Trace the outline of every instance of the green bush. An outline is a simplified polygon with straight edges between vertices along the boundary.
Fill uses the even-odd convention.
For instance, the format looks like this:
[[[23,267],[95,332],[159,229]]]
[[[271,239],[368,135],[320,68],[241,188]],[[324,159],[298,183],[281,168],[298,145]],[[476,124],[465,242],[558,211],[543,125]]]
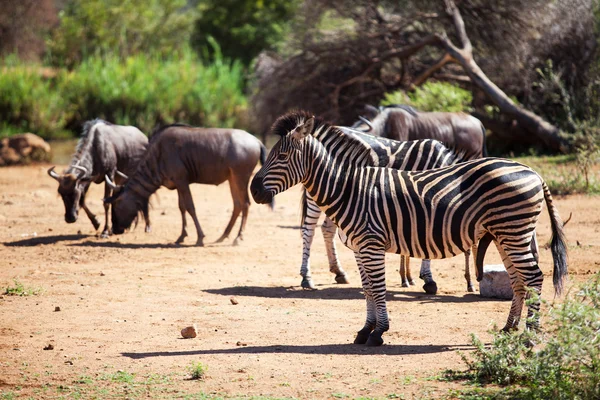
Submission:
[[[0,77],[0,120],[4,121],[4,127],[9,133],[27,130],[47,138],[53,138],[65,128],[78,133],[84,121],[96,118],[103,118],[115,123],[135,125],[147,133],[157,124],[178,122],[217,127],[245,127],[247,101],[243,91],[244,78],[242,65],[238,62],[231,62],[221,56],[218,46],[214,44],[215,59],[210,63],[204,63],[190,50],[183,51],[179,56],[172,58],[140,54],[122,59],[115,56],[96,56],[88,58],[72,71],[59,69],[53,78],[43,79],[39,72],[40,66],[19,65],[6,67]]]
[[[480,340],[473,336],[473,345],[477,348],[470,358],[463,357],[473,374],[473,378],[480,383],[492,383],[502,385],[520,385],[514,391],[519,399],[600,399],[600,274],[596,274],[595,277],[569,295],[563,303],[550,310],[545,334],[526,332],[521,335],[509,335],[502,333],[495,333],[491,346],[485,346]],[[539,344],[539,350],[535,351],[526,345],[531,340]]]
[[[471,92],[446,82],[434,82],[428,81],[413,92],[406,93],[402,91],[398,91],[386,94],[381,104],[383,105],[398,104],[408,104],[421,111],[469,112],[471,111],[472,96]]]

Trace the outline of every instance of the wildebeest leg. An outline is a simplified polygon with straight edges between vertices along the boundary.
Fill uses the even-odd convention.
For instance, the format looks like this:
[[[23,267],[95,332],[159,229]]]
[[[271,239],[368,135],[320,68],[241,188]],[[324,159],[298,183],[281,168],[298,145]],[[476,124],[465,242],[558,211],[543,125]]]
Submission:
[[[477,245],[473,245],[471,250],[469,250],[464,253],[465,255],[465,274],[464,274],[467,285],[467,291],[470,292],[474,292],[474,286],[471,279],[470,270],[470,262],[471,254],[477,254]]]
[[[96,216],[91,212],[85,203],[85,199],[86,193],[83,193],[81,196],[80,205],[84,210],[86,214],[91,221],[93,225],[95,230],[98,230],[100,226],[100,222],[98,221]]]
[[[243,231],[248,210],[249,199],[247,192],[247,180],[244,187],[243,182],[239,182],[239,178],[232,174],[234,176],[229,181],[231,194],[233,202],[233,209],[232,214],[223,234],[221,236],[215,243],[219,243],[225,240],[229,235],[240,213],[245,210],[242,216],[242,223],[238,234],[233,244],[234,246],[238,244],[238,240],[243,240]]]
[[[183,202],[185,209],[191,216],[194,222],[196,228],[197,234],[197,239],[196,246],[203,246],[203,242],[204,234],[201,228],[198,220],[196,214],[192,196],[188,185],[186,183],[182,188],[178,188],[178,191],[180,198],[183,198]]]
[[[105,212],[105,224],[103,230],[101,234],[101,238],[108,238],[111,233],[109,227],[109,211],[110,203],[108,202],[103,202],[103,204]],[[105,183],[104,198],[108,198],[112,195],[112,190],[108,183]],[[114,175],[113,177],[108,177],[112,180],[114,179]]]
[[[431,260],[422,260],[420,272],[420,277],[425,283],[423,287],[424,291],[428,294],[435,295],[437,292],[437,283],[433,280],[430,265]]]
[[[326,217],[321,228],[325,243],[329,264],[329,270],[336,275],[335,278],[336,283],[343,284],[349,284],[345,271],[342,268],[338,259],[337,252],[334,240],[335,234],[337,231],[337,227],[333,221],[330,218]]]
[[[413,280],[412,279],[410,272],[410,257],[405,256],[401,255],[400,258],[400,270],[399,270],[401,278],[401,283],[402,287],[408,287],[415,284]]]
[[[183,195],[179,189],[178,190],[178,196],[179,208],[181,213],[182,219],[182,230],[180,235],[176,242],[178,244],[182,243],[187,236],[187,232],[186,225],[187,227],[186,214],[185,216],[186,210]]]
[[[144,210],[143,213],[144,218],[145,222],[145,233],[150,233],[151,231],[151,225],[149,217],[149,213],[148,210]]]

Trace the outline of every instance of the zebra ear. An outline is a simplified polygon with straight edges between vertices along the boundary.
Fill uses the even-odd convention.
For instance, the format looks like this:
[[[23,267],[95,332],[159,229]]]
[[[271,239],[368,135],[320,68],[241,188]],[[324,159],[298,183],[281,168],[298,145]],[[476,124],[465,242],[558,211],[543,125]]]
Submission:
[[[312,133],[314,128],[315,123],[315,119],[316,118],[312,117],[307,120],[302,123],[303,124],[298,125],[292,134],[292,138],[297,140],[301,140],[303,139]]]

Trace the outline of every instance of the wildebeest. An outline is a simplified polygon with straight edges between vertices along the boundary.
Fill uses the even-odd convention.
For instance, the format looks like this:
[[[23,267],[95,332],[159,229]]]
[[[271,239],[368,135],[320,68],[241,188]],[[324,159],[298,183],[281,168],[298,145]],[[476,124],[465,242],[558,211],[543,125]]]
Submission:
[[[467,159],[472,159],[480,157],[487,157],[487,150],[485,140],[485,129],[480,120],[468,114],[452,112],[421,112],[407,105],[391,105],[378,108],[371,106],[365,108],[367,118],[371,120],[369,124],[365,119],[355,123],[354,127],[373,135],[401,141],[425,139],[435,139],[443,143],[448,147],[457,151],[464,151]]]
[[[162,185],[171,190],[177,189],[182,220],[182,231],[175,243],[181,243],[187,235],[185,211],[191,215],[197,231],[197,246],[203,246],[204,235],[197,218],[189,184],[197,183],[218,185],[228,180],[234,205],[231,218],[224,232],[217,242],[221,242],[228,237],[238,216],[242,213],[241,227],[233,245],[243,238],[243,232],[247,218],[249,205],[248,184],[254,168],[260,158],[261,164],[266,159],[267,151],[264,145],[256,138],[247,132],[237,129],[199,128],[181,124],[173,124],[158,129],[151,137],[149,148],[137,171],[117,193],[104,201],[113,204],[112,214],[113,232],[119,234],[129,227],[138,213],[146,211],[148,207],[148,197]]]
[[[61,196],[65,206],[65,221],[72,224],[78,219],[79,206],[83,208],[96,230],[100,227],[100,223],[85,203],[85,196],[91,182],[98,183],[105,182],[105,175],[120,182],[125,180],[127,175],[133,174],[148,145],[148,138],[136,127],[115,125],[99,119],[95,119],[84,124],[83,131],[69,166],[61,175],[54,171],[55,167],[49,169],[48,174],[59,182],[58,192]],[[110,234],[109,223],[109,203],[104,203],[105,223],[102,233],[102,237],[106,237]],[[112,192],[111,185],[105,185],[105,197],[109,197]],[[146,218],[146,231],[150,231],[150,221]]]

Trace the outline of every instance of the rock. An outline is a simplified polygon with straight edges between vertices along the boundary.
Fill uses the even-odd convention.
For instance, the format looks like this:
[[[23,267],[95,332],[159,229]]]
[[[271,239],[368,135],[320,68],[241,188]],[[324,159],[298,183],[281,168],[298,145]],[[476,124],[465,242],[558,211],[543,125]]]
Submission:
[[[195,338],[197,335],[197,327],[195,323],[193,326],[189,326],[181,330],[181,334],[183,338]]]
[[[239,304],[239,303],[236,298],[232,296],[231,298],[230,296],[230,300],[231,304],[235,305]]]
[[[247,346],[247,343],[239,341],[236,343],[236,346]]]
[[[497,264],[495,265],[485,265],[483,269],[483,277],[479,285],[480,287],[480,294],[482,297],[512,300],[513,294],[509,276],[503,264]]]
[[[58,306],[56,306],[54,310],[56,312],[62,311],[60,310],[62,309]]]
[[[47,346],[42,349],[45,350],[53,350],[54,348],[55,347],[51,344],[48,344]]]
[[[37,161],[49,161],[51,149],[49,144],[40,137],[32,133],[19,134],[0,140],[0,166],[20,164],[28,164]]]

